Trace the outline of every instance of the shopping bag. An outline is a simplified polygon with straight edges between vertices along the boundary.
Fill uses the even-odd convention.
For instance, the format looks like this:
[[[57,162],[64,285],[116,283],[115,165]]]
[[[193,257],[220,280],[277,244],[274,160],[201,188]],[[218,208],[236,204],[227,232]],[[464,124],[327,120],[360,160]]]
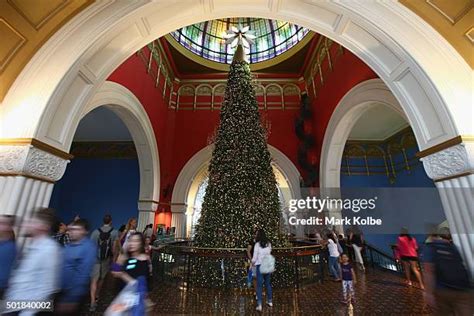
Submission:
[[[132,281],[127,284],[112,302],[106,310],[104,314],[106,316],[127,316],[132,315],[132,311],[140,302],[140,294],[138,290],[138,281]]]

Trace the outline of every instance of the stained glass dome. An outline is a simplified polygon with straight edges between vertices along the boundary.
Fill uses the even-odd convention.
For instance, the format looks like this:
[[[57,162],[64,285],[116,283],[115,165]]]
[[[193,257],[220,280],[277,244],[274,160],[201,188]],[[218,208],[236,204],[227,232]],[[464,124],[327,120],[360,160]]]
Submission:
[[[294,46],[300,41],[309,33],[308,29],[287,22],[258,18],[229,18],[225,19],[218,19],[195,24],[181,28],[171,33],[172,38],[191,52],[206,59],[216,62],[226,64],[231,64],[235,48],[226,43],[224,36],[231,27],[248,26],[255,35],[255,44],[251,45],[250,48],[245,48],[250,63],[253,64],[271,59],[285,52]]]

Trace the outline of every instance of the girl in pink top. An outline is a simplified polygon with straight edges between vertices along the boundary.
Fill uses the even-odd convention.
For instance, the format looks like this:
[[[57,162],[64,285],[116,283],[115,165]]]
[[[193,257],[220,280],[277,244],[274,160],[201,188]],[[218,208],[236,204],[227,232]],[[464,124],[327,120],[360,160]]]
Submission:
[[[420,285],[420,289],[424,289],[424,287],[417,263],[418,261],[418,246],[415,238],[414,238],[408,234],[408,230],[406,228],[402,228],[401,233],[398,238],[395,253],[397,261],[401,259],[407,282],[410,287],[412,284],[411,279],[411,275],[410,270],[414,273]]]

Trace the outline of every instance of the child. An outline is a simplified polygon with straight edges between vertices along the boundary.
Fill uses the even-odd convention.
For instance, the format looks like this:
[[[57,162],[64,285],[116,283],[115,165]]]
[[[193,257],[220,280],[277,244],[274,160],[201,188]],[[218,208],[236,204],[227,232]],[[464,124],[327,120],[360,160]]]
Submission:
[[[356,282],[356,277],[352,265],[349,261],[349,258],[347,254],[342,254],[341,258],[342,262],[340,272],[341,270],[341,275],[343,291],[343,296],[345,304],[355,303],[355,295],[353,286]]]

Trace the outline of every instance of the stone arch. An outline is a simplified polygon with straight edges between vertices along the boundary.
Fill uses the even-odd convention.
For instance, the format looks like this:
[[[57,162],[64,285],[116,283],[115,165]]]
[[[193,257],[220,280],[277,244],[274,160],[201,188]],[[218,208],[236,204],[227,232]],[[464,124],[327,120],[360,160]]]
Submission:
[[[139,165],[140,183],[138,206],[139,212],[139,219],[138,224],[140,229],[146,225],[154,222],[154,212],[158,206],[157,202],[159,198],[160,186],[160,166],[158,149],[155,136],[152,125],[144,108],[135,95],[125,87],[115,82],[106,81],[99,89],[74,122],[74,133],[82,118],[95,109],[103,106],[113,111],[124,123],[128,129],[132,137],[137,153]]]
[[[171,204],[172,216],[172,226],[176,227],[177,237],[184,237],[190,230],[190,218],[193,212],[192,208],[191,201],[197,192],[199,183],[207,176],[207,170],[212,154],[214,146],[210,145],[197,152],[184,166],[178,176],[173,189]],[[299,171],[287,156],[273,146],[269,145],[268,146],[273,161],[274,167],[278,169],[279,173],[285,179],[283,179],[289,186],[286,199],[293,198],[300,198],[301,196],[299,181],[300,177]]]
[[[398,102],[387,86],[379,79],[373,79],[362,82],[354,87],[340,100],[333,113],[326,129],[321,152],[320,177],[320,186],[322,190],[332,188],[340,188],[340,169],[344,148],[350,132],[357,121],[365,112],[377,104],[383,104],[398,113],[406,120],[406,116]]]

